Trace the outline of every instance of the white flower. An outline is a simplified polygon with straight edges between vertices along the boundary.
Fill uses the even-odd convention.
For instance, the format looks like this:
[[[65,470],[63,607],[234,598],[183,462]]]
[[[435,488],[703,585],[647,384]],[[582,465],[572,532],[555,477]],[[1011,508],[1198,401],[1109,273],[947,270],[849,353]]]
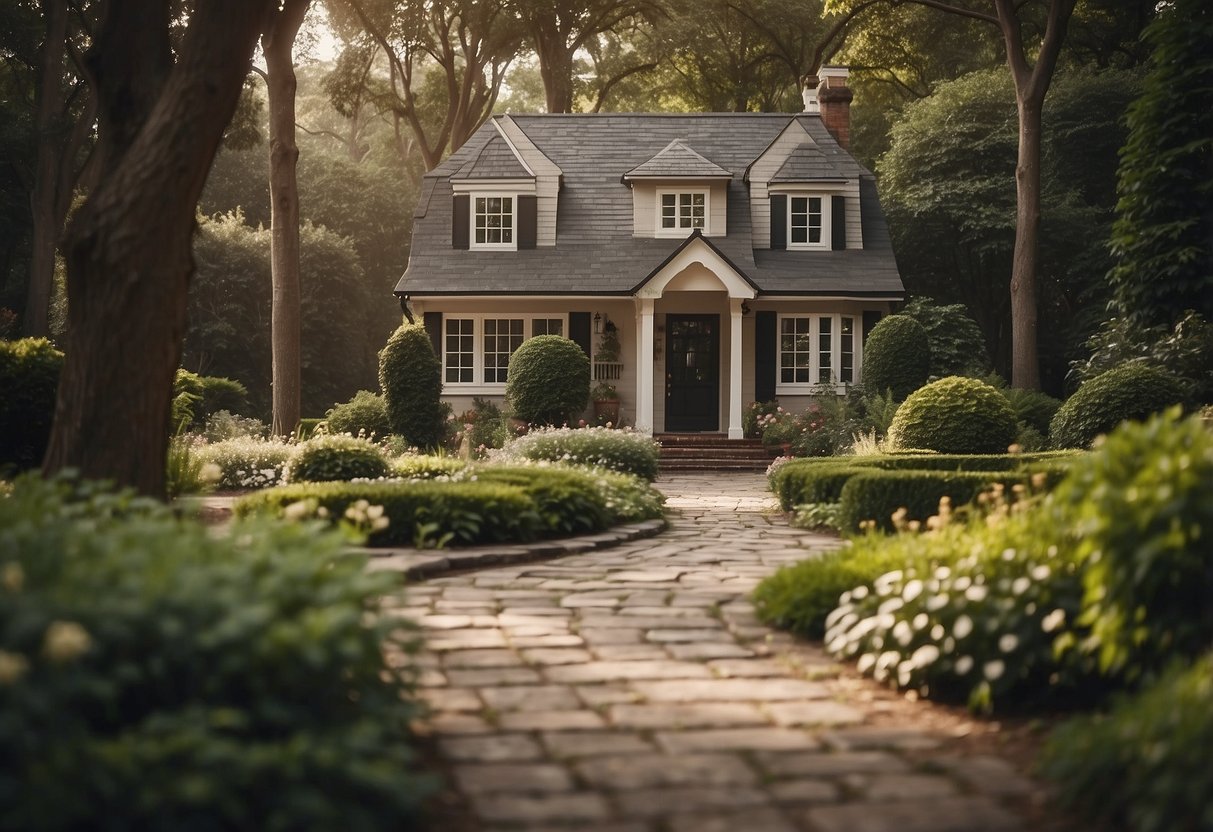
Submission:
[[[902,597],[905,602],[911,602],[921,594],[923,590],[923,584],[921,580],[914,579],[908,582],[905,586],[902,593]]]
[[[1046,564],[1042,564],[1035,567],[1031,570],[1031,577],[1037,581],[1045,581],[1051,576],[1051,568]]]
[[[24,574],[22,566],[16,562],[10,562],[5,564],[2,570],[0,570],[0,585],[6,590],[10,592],[20,592],[24,585]]]
[[[955,621],[953,627],[953,634],[958,639],[964,639],[973,631],[973,621],[968,615],[961,615]]]
[[[1066,617],[1065,609],[1057,608],[1047,615],[1041,622],[1042,630],[1047,633],[1052,632],[1064,625]]]
[[[922,668],[934,663],[939,658],[941,653],[938,647],[934,645],[929,644],[919,647],[911,656],[910,661],[915,668]]]
[[[313,513],[315,504],[313,500],[302,500],[290,504],[284,507],[282,511],[282,518],[293,521],[297,521],[305,519]]]
[[[974,584],[965,590],[964,594],[966,599],[975,603],[983,601],[987,597],[988,591],[984,585]]]
[[[908,646],[913,639],[913,631],[908,622],[901,620],[894,625],[892,632],[894,639],[903,646]]]
[[[983,667],[983,674],[986,679],[990,681],[996,681],[1005,673],[1005,663],[1000,660],[994,660],[985,663]]]
[[[929,622],[929,616],[925,613],[919,613],[912,619],[912,625],[915,630],[921,630],[925,628]]]
[[[949,602],[949,596],[945,594],[939,594],[929,597],[925,605],[927,610],[931,612],[936,612],[946,607]]]
[[[1021,595],[1028,591],[1031,585],[1031,581],[1027,576],[1022,576],[1015,579],[1012,584],[1012,592],[1016,595]]]
[[[29,663],[27,659],[21,655],[0,650],[0,687],[8,686],[19,680],[28,671]]]
[[[956,660],[954,667],[955,671],[958,675],[966,675],[972,669],[974,662],[973,658],[970,656],[962,656]]]
[[[1019,645],[1019,640],[1017,636],[1013,634],[1008,633],[1001,636],[998,643],[1000,650],[1004,653],[1010,653],[1017,649]]]
[[[78,623],[67,621],[53,621],[44,635],[42,652],[50,662],[60,664],[72,661],[88,650],[91,645],[91,638],[86,630]]]

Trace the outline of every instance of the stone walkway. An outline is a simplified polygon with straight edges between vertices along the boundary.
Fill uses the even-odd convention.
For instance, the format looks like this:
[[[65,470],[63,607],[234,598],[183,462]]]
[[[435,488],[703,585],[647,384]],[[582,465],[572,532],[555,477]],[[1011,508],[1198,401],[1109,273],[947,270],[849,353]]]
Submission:
[[[958,713],[901,697],[831,663],[819,649],[759,625],[746,596],[773,569],[839,545],[836,540],[787,528],[758,474],[676,475],[659,481],[672,509],[670,530],[654,539],[543,563],[496,568],[440,578],[411,586],[398,613],[417,619],[426,632],[427,650],[420,656],[422,693],[434,712],[429,728],[458,793],[447,804],[466,808],[467,816],[435,824],[437,829],[628,832],[957,832],[1041,829],[1039,790],[1010,763],[989,753],[991,726]]]

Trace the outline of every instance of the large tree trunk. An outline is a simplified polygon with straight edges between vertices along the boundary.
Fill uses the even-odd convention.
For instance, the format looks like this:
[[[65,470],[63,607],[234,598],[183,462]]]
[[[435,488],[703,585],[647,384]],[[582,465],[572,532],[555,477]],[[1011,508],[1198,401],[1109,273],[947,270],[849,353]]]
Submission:
[[[68,12],[65,0],[46,0],[41,4],[46,26],[46,35],[40,51],[36,122],[38,142],[34,186],[30,196],[33,233],[28,291],[23,319],[23,332],[28,336],[45,336],[49,334],[49,304],[53,281],[56,243],[62,224],[67,203],[60,193],[61,188],[70,188],[59,179],[60,155],[63,150],[62,132],[64,115],[63,70],[68,23]]]
[[[1043,99],[1027,99],[1019,94],[1018,109],[1019,133],[1016,175],[1017,213],[1010,286],[1012,330],[1012,385],[1017,388],[1036,390],[1040,388],[1037,323],[1037,290],[1039,266],[1039,241],[1041,218],[1041,132]]]
[[[545,43],[540,43],[537,52],[540,63],[540,74],[544,85],[547,113],[572,113],[573,95],[573,56],[561,39]]]
[[[75,467],[84,477],[108,479],[152,495],[163,495],[172,385],[184,335],[186,300],[192,268],[191,245],[197,201],[224,130],[234,111],[256,39],[265,22],[270,0],[211,0],[194,8],[174,67],[169,42],[170,4],[167,0],[111,0],[88,57],[88,68],[100,115],[96,186],[72,222],[67,235],[69,318],[67,351],[44,473]]]
[[[272,433],[277,436],[294,434],[301,416],[301,306],[299,208],[297,177],[298,148],[295,135],[297,82],[293,64],[293,43],[311,0],[287,0],[261,41],[267,68],[267,84],[270,119],[269,142],[269,179],[271,202],[272,330]]]

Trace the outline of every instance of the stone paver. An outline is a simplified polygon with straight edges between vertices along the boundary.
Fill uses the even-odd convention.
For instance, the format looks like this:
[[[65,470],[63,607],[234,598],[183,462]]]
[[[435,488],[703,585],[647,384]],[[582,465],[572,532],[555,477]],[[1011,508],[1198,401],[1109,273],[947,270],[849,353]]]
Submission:
[[[761,578],[783,565],[830,550],[838,540],[788,528],[759,474],[674,475],[658,481],[672,511],[667,531],[652,539],[571,541],[544,544],[542,563],[496,560],[507,565],[436,577],[410,587],[390,612],[415,619],[427,633],[427,647],[415,660],[431,715],[427,724],[469,816],[467,828],[483,832],[585,830],[596,832],[937,832],[1004,831],[1037,828],[1021,812],[1042,792],[1023,772],[999,757],[966,754],[938,724],[890,719],[893,705],[912,707],[834,663],[817,647],[763,627],[747,597]],[[449,567],[465,556],[444,552]]]

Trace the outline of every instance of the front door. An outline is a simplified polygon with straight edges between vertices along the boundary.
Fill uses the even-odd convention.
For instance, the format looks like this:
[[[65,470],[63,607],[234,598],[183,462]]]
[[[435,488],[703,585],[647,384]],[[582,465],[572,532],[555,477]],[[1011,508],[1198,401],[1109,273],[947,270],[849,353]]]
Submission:
[[[680,315],[668,314],[666,318],[666,373],[665,430],[670,432],[719,431],[719,367],[720,315]]]

